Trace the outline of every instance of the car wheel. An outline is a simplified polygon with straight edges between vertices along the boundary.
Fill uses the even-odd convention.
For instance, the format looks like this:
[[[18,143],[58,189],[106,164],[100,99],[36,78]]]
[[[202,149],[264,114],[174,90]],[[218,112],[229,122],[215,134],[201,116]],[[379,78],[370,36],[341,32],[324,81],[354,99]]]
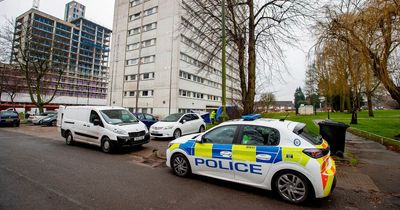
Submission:
[[[19,121],[16,125],[16,127],[19,127],[20,125]]]
[[[176,139],[180,137],[181,137],[181,131],[178,129],[176,129],[173,134],[174,139]]]
[[[114,149],[112,143],[108,137],[104,137],[102,141],[101,147],[103,152],[107,153],[111,153],[113,150]]]
[[[189,162],[187,158],[182,154],[179,153],[174,155],[171,161],[171,164],[173,171],[174,174],[180,177],[185,177],[190,175],[191,173],[190,163]]]
[[[205,131],[205,127],[202,125],[199,129],[199,133],[203,133]]]
[[[58,121],[52,121],[51,124],[51,126],[56,126],[57,122]]]
[[[65,140],[66,138],[66,144],[69,145],[73,145],[74,143],[73,137],[71,133],[69,131],[66,135]]]
[[[307,200],[308,196],[310,193],[310,187],[307,180],[302,174],[294,172],[295,171],[286,171],[281,173],[276,177],[275,182],[275,188],[282,199],[291,203],[301,203]]]

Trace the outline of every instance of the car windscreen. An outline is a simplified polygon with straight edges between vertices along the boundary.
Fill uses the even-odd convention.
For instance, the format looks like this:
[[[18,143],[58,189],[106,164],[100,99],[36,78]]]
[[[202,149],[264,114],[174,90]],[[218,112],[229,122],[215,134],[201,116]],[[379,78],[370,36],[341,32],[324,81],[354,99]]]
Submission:
[[[105,121],[109,124],[115,125],[120,124],[130,124],[137,123],[138,121],[138,119],[132,114],[128,111],[123,109],[113,109],[111,110],[104,110],[100,111],[101,114]]]
[[[175,113],[177,114],[173,114],[169,115],[161,120],[163,122],[177,122],[183,115],[183,113]]]
[[[305,125],[306,124],[300,124],[296,126],[293,132],[300,136],[309,142],[315,145],[323,144],[322,143],[323,141],[321,136],[313,133],[309,131]]]
[[[1,112],[0,116],[5,117],[10,117],[17,118],[18,116],[19,115],[15,112],[9,111],[3,111],[5,112]]]

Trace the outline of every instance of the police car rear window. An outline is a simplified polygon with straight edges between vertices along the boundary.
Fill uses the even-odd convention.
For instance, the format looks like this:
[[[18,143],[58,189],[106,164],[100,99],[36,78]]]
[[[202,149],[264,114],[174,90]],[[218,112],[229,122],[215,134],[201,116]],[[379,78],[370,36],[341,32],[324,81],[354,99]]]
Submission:
[[[321,136],[319,135],[314,134],[308,131],[307,126],[306,128],[305,124],[300,124],[298,125],[297,125],[293,131],[293,132],[302,137],[306,140],[314,145],[318,145],[322,143],[323,141]]]

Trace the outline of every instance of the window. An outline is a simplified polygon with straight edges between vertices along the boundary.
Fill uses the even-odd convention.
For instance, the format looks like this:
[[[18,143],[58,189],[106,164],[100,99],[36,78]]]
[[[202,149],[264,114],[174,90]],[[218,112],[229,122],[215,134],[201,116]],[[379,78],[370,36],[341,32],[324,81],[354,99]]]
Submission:
[[[144,114],[144,118],[147,120],[155,120],[153,116],[148,114]]]
[[[279,132],[275,129],[267,127],[259,126],[247,125],[243,127],[243,132],[241,140],[241,144],[248,145],[269,145],[267,146],[274,145],[278,145],[279,143],[280,137]]]
[[[146,64],[147,63],[151,63],[155,61],[155,55],[151,55],[151,56],[142,57],[141,59],[141,63]]]
[[[132,29],[128,30],[128,34],[129,36],[137,34],[141,32],[140,27],[139,27]]]
[[[149,47],[155,45],[156,41],[156,39],[149,39],[151,40],[146,40],[142,42],[142,47]]]
[[[157,23],[155,22],[153,23],[151,23],[143,26],[143,31],[146,32],[144,31],[149,31],[157,28]]]
[[[93,110],[92,110],[90,114],[90,117],[89,122],[92,123],[93,123],[95,119],[99,120],[100,124],[100,126],[103,126],[102,122],[98,114]]]
[[[137,65],[138,63],[138,59],[137,58],[135,59],[130,59],[126,61],[126,65],[128,66],[133,65]]]
[[[190,115],[192,119],[192,120],[196,120],[200,118],[195,114],[190,114]]]
[[[148,9],[144,11],[144,16],[152,15],[153,14],[157,13],[158,7],[155,7]]]
[[[215,129],[207,133],[203,136],[203,141],[206,143],[225,144],[233,144],[237,130],[238,130],[236,125],[230,125],[226,126],[223,126]]]
[[[138,44],[140,43],[133,43],[135,44],[131,44],[127,45],[127,50],[133,50],[138,49],[140,45]]]
[[[148,96],[148,94],[149,94],[147,90],[146,91],[142,91],[142,96]]]
[[[189,115],[191,114],[187,114],[183,116],[181,120],[184,121],[182,120],[189,121],[193,120],[191,116]]]
[[[136,19],[140,18],[141,12],[134,14],[129,16],[129,20],[132,21]]]
[[[147,108],[142,108],[142,113],[147,113]]]
[[[150,78],[150,74],[148,73],[144,73],[143,75],[143,79],[149,79]]]

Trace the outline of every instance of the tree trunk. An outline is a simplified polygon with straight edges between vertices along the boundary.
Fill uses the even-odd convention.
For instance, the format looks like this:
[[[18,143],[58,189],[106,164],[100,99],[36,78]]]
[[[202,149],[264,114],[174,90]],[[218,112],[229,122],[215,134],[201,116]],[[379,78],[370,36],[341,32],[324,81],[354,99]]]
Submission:
[[[367,98],[368,112],[369,117],[374,117],[374,115],[372,107],[372,94],[370,93],[366,93]]]
[[[254,1],[253,0],[249,0],[247,3],[249,8],[249,17],[248,24],[249,28],[248,47],[248,90],[244,106],[244,114],[249,114],[253,112],[254,110],[255,87],[256,74],[256,48],[255,27]]]
[[[358,124],[357,115],[357,111],[354,107],[352,113],[352,118],[350,124]]]
[[[344,113],[342,112],[344,112],[345,100],[345,96],[342,94],[340,97],[340,112]]]

